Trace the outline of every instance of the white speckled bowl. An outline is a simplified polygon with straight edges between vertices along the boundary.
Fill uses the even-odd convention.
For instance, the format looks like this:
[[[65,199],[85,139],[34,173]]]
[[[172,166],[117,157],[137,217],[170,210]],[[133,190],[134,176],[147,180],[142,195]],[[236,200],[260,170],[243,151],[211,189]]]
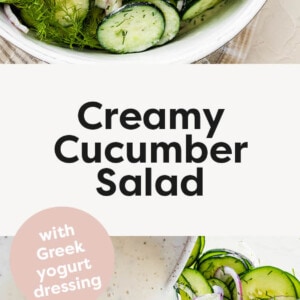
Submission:
[[[0,8],[0,35],[15,45],[34,56],[49,63],[85,63],[110,64],[114,63],[118,64],[137,63],[151,64],[155,63],[159,64],[178,63],[191,63],[206,56],[219,48],[230,40],[242,30],[247,25],[263,6],[266,0],[230,0],[226,7],[215,16],[196,28],[180,36],[169,44],[140,53],[122,55],[110,54],[99,51],[78,51],[49,45],[42,43],[31,37],[22,33],[12,26]]]
[[[173,287],[176,281],[183,269],[195,244],[196,237],[165,237],[154,236],[150,237],[112,237],[112,241],[115,249],[115,271],[110,286],[107,290],[98,300],[120,299],[121,300],[141,299],[148,300],[176,300],[176,295]]]

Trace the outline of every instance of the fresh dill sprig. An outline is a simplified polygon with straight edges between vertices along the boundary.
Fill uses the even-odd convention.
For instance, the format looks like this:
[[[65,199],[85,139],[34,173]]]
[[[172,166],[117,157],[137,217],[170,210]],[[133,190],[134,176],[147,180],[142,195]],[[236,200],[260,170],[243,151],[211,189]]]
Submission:
[[[76,0],[76,6],[74,1],[66,0],[0,0],[0,3],[6,3],[13,4],[19,11],[20,17],[26,26],[27,25],[36,36],[40,40],[44,42],[70,48],[86,48],[99,49],[101,48],[97,39],[96,34],[97,27],[104,16],[104,10],[94,6],[93,1],[85,0]]]

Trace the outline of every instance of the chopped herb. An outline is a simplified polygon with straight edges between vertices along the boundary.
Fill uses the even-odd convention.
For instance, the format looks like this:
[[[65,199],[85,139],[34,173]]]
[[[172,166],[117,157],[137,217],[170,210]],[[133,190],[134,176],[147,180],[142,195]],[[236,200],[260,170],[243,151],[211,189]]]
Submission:
[[[124,46],[126,36],[128,32],[127,30],[123,30],[121,31],[122,33],[122,39],[123,37],[122,43]]]

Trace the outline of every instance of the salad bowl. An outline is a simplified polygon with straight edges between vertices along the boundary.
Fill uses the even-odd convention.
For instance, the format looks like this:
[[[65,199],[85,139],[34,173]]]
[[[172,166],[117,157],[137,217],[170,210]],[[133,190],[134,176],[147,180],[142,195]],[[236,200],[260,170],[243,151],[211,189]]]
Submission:
[[[7,17],[2,8],[0,8],[0,36],[1,36],[16,46],[35,57],[48,63],[94,64],[131,64],[129,63],[157,64],[192,63],[210,54],[221,47],[233,38],[242,30],[247,26],[265,4],[266,0],[229,0],[226,4],[202,22],[194,26],[192,23],[181,30],[175,39],[164,45],[150,49],[141,53],[114,54],[99,50],[84,50],[70,49],[58,46],[47,44],[38,40],[30,34],[25,34],[13,26]]]

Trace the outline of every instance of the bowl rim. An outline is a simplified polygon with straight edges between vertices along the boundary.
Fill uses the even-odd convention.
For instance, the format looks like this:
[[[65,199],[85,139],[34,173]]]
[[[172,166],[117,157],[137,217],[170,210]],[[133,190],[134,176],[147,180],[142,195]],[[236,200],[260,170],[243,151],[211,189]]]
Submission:
[[[182,38],[160,47],[154,48],[144,52],[121,55],[117,54],[102,53],[78,51],[59,47],[43,43],[21,32],[10,23],[1,9],[0,12],[0,35],[9,42],[36,58],[51,64],[62,63],[75,64],[127,64],[134,63],[151,64],[192,63],[205,57],[223,46],[241,32],[259,12],[267,0],[237,0],[240,2],[237,7],[232,18],[229,16],[225,16],[221,23],[216,26],[213,25],[213,30],[194,30]],[[206,40],[203,44],[203,36]]]

